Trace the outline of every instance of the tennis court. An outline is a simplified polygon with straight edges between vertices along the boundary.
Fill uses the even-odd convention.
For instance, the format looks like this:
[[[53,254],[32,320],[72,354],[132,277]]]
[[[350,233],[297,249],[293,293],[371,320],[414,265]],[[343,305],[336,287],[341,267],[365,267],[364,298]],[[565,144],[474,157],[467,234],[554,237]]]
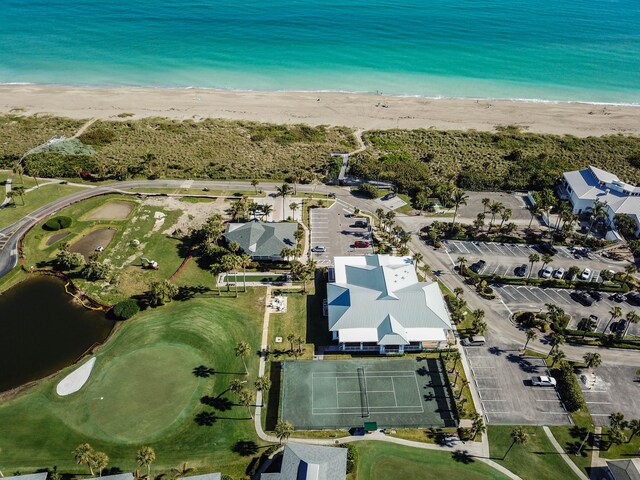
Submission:
[[[283,377],[281,411],[283,420],[288,420],[298,429],[346,428],[362,426],[363,422],[376,421],[380,427],[447,427],[456,425],[455,407],[441,361],[435,358],[418,360],[396,359],[357,359],[334,361],[287,361],[282,363]]]

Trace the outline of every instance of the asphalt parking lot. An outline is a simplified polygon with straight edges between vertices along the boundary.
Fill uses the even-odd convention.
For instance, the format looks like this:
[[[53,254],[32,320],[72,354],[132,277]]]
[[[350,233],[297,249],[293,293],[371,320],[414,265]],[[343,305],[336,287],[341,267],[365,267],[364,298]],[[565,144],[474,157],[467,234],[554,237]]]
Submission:
[[[616,412],[622,412],[628,420],[637,418],[640,411],[640,380],[636,375],[637,366],[610,366],[602,365],[593,373],[585,370],[577,375],[588,407],[595,425],[604,426],[609,424],[609,414]]]
[[[375,200],[378,204],[388,209],[393,210],[397,209],[405,205],[407,203],[398,196],[395,196],[391,198],[384,200],[384,197]]]
[[[568,328],[576,328],[579,321],[591,315],[598,317],[596,331],[603,332],[609,321],[611,307],[620,306],[623,312],[623,316],[632,309],[637,308],[625,302],[618,303],[608,298],[611,294],[603,293],[602,300],[593,303],[591,307],[586,307],[569,296],[573,290],[568,289],[546,288],[527,286],[503,285],[494,285],[494,290],[508,309],[513,312],[520,310],[546,310],[545,305],[549,303],[555,304],[572,317]],[[634,335],[640,334],[640,325],[632,323],[627,334]]]
[[[312,252],[312,258],[317,262],[318,266],[326,266],[331,265],[335,256],[359,255],[373,253],[373,245],[366,248],[354,248],[354,242],[360,240],[371,242],[371,234],[369,228],[354,227],[355,219],[351,217],[352,209],[338,199],[331,207],[310,209],[310,222],[311,248],[321,245],[325,247],[326,252]]]
[[[518,425],[571,425],[569,417],[563,406],[555,389],[551,387],[532,387],[530,380],[532,376],[549,375],[543,358],[535,357],[521,356],[521,346],[515,345],[507,347],[489,346],[464,348],[470,364],[488,424]]]

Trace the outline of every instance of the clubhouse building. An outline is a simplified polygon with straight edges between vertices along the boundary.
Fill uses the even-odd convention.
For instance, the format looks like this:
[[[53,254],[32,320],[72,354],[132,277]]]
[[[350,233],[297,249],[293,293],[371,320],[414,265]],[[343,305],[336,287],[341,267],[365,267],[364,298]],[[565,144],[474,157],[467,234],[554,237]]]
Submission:
[[[607,225],[612,229],[615,216],[619,214],[626,214],[635,220],[637,225],[636,236],[640,235],[640,186],[636,186],[623,182],[616,175],[592,166],[582,170],[563,173],[561,195],[572,203],[574,214],[588,213],[593,207],[596,201],[604,204],[607,216]]]
[[[346,480],[347,449],[330,446],[323,446],[289,443],[284,448],[280,471],[272,473],[261,473],[260,480]]]
[[[228,243],[236,242],[240,245],[240,249],[254,260],[259,260],[278,261],[282,260],[281,252],[285,247],[292,248],[296,246],[295,234],[299,224],[295,222],[262,222],[255,220],[244,223],[229,223],[223,236]]]
[[[327,287],[328,323],[334,340],[338,340],[340,351],[369,351],[384,354],[422,351],[426,349],[445,348],[448,341],[454,341],[451,323],[444,299],[436,282],[419,282],[411,257],[399,257],[387,255],[363,255],[365,256],[335,257],[333,268],[329,270],[329,283]]]

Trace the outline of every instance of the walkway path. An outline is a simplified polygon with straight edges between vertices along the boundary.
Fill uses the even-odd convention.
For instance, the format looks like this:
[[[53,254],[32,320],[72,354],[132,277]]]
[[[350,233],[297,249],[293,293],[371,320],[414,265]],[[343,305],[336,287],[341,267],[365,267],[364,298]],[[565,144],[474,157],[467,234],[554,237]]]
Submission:
[[[77,138],[81,136],[90,126],[98,120],[97,118],[91,118],[84,124],[81,127],[73,136],[72,138]]]
[[[543,430],[551,442],[554,448],[559,454],[580,480],[588,480],[588,478],[576,464],[569,458],[568,454],[564,452],[563,448],[561,446],[557,441],[553,435],[551,431],[547,426],[543,426]]]

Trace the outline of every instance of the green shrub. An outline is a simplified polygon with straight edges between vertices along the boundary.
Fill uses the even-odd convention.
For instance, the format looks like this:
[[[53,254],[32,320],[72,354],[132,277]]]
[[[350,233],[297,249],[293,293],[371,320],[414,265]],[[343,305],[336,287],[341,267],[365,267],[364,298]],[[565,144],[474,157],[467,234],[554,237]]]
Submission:
[[[558,391],[566,408],[571,412],[577,411],[585,407],[585,401],[572,365],[566,361],[562,361],[558,369],[554,370],[553,372],[558,384]]]
[[[122,301],[117,304],[113,307],[113,313],[115,317],[121,320],[125,320],[130,318],[139,312],[140,308],[137,300],[131,298]]]
[[[56,231],[62,229],[70,227],[72,223],[72,218],[65,216],[57,216],[50,219],[46,221],[42,228],[46,230],[52,231]]]
[[[349,443],[347,444],[343,444],[340,446],[347,449],[347,462],[346,473],[348,474],[353,473],[356,469],[358,462],[359,458],[359,454],[354,444]]]
[[[379,196],[379,192],[377,188],[374,186],[368,183],[362,183],[357,189],[358,193],[359,193],[365,197],[371,199],[377,198]]]

